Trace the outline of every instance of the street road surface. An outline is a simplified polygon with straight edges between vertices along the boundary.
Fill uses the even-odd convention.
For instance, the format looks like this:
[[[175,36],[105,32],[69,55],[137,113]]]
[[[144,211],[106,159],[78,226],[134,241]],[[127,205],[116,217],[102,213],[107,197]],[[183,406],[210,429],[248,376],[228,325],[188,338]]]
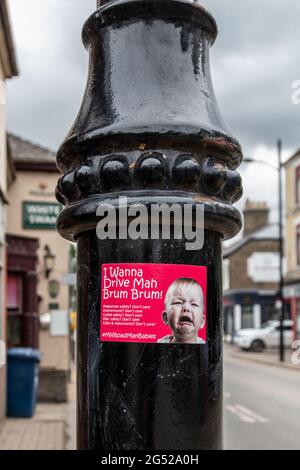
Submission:
[[[225,437],[224,448],[233,450],[244,449],[300,449],[300,370],[290,370],[279,367],[252,362],[232,357],[226,352],[224,362],[224,401]]]

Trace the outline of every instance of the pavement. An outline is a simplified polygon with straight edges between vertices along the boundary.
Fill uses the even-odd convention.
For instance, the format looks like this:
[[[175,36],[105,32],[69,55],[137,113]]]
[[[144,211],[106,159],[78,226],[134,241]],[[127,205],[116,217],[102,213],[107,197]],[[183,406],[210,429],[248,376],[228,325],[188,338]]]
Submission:
[[[279,367],[296,371],[300,371],[300,353],[288,348],[285,349],[284,353],[285,359],[283,363],[279,359],[279,349],[265,350],[260,353],[256,353],[249,351],[245,351],[234,345],[224,343],[224,354],[228,356],[246,361],[256,362],[256,363]]]
[[[240,354],[226,349],[224,360],[224,421],[225,449],[236,450],[300,450],[300,423],[299,419],[300,413],[300,396],[299,392],[300,386],[300,366],[293,368],[288,365],[278,365],[277,356],[262,358],[258,353],[256,360],[252,357],[247,357],[247,353]]]
[[[34,417],[30,419],[24,419],[8,418],[0,422],[0,450],[75,450],[76,446],[76,404],[75,400],[76,388],[76,381],[75,370],[72,370],[71,379],[68,390],[69,402],[61,404],[43,403],[38,403]]]

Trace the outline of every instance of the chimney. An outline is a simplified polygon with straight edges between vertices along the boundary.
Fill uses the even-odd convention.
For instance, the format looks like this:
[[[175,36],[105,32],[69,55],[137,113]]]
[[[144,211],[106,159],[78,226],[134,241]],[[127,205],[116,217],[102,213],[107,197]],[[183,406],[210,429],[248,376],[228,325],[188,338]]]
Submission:
[[[245,237],[257,230],[267,225],[268,224],[269,210],[268,206],[267,206],[266,202],[253,202],[248,199],[246,201],[244,212],[243,211],[244,217],[244,237]]]

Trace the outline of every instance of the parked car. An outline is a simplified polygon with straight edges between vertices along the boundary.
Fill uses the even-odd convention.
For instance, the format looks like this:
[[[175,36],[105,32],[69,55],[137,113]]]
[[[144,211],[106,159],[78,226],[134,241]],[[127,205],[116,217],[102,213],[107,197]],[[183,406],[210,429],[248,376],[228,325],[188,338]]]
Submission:
[[[280,322],[276,320],[272,320],[262,324],[261,328],[242,329],[237,331],[234,337],[234,343],[244,350],[250,350],[254,352],[261,352],[267,348],[278,348],[280,343]],[[289,320],[284,320],[283,324],[284,338],[284,347],[290,347],[293,340],[293,321]]]

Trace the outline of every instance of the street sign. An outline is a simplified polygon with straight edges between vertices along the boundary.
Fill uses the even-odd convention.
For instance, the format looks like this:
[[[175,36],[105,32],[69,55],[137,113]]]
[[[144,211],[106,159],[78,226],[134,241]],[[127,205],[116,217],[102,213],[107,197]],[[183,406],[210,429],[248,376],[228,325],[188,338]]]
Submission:
[[[68,312],[67,310],[52,310],[50,313],[51,317],[50,332],[51,336],[67,336],[69,331]]]
[[[68,285],[71,286],[75,286],[76,284],[76,273],[63,273],[62,276],[62,284]]]
[[[248,258],[247,263],[247,273],[250,278],[255,282],[279,282],[279,253],[273,252],[255,252]]]
[[[57,217],[61,211],[62,207],[61,205],[56,203],[38,202],[33,202],[23,201],[23,229],[34,229],[55,230],[56,226],[56,221]]]

